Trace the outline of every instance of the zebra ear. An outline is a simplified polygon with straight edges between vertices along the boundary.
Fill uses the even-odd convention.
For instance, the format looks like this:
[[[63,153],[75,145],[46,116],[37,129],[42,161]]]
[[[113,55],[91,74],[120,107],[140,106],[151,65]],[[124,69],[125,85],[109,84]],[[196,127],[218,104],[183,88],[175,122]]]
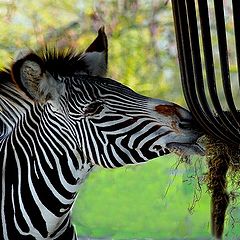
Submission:
[[[107,37],[104,30],[104,27],[101,27],[98,31],[98,35],[94,41],[91,44],[85,51],[83,54],[83,58],[82,59],[85,63],[86,64],[89,75],[96,76],[105,76],[107,72],[108,56],[108,46]]]
[[[16,60],[12,66],[12,75],[14,80],[18,86],[26,95],[32,99],[43,103],[50,99],[54,100],[58,98],[62,92],[63,87],[63,83],[61,83],[52,77],[50,73],[45,70],[43,61],[39,56],[32,52],[28,53],[25,52],[23,53],[20,52],[16,58]]]

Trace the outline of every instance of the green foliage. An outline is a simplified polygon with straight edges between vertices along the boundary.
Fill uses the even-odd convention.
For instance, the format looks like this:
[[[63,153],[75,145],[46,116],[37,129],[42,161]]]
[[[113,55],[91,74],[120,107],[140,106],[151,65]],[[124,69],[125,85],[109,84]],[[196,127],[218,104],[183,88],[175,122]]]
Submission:
[[[102,25],[106,25],[106,30],[109,40],[109,76],[129,86],[140,93],[177,102],[180,104],[184,103],[181,92],[179,71],[176,69],[177,61],[171,9],[169,4],[167,5],[162,1],[149,2],[141,1],[113,1],[107,2],[101,1],[93,5],[93,1],[79,1],[75,0],[67,1],[54,1],[50,0],[32,1],[23,1],[5,1],[0,6],[1,27],[0,32],[0,68],[10,63],[16,51],[22,48],[38,48],[46,44],[53,44],[59,47],[75,47],[82,51],[95,38],[97,29]]]
[[[183,183],[183,176],[186,171],[184,164],[180,164],[176,169],[175,164],[180,160],[172,155],[160,158],[143,165],[127,167],[113,170],[99,170],[92,173],[85,183],[79,194],[79,200],[76,204],[73,214],[77,229],[80,236],[105,237],[111,237],[115,239],[141,239],[145,238],[158,239],[178,238],[182,239],[187,237],[196,238],[203,238],[209,236],[209,221],[208,217],[209,209],[209,196],[205,194],[206,188],[202,189],[202,194],[204,195],[196,205],[191,215],[188,209],[192,204],[196,179],[189,183]],[[188,169],[188,174],[192,175],[192,170]]]
[[[94,238],[127,239],[209,239],[210,235],[210,199],[205,186],[198,184],[203,184],[202,179],[206,169],[203,159],[193,159],[190,165],[183,163],[179,164],[179,158],[173,155],[168,155],[141,165],[135,166],[129,166],[113,170],[97,168],[88,178],[79,192],[79,196],[73,211],[73,219],[79,236],[84,237],[90,236]],[[227,239],[234,239],[240,235],[240,230],[236,227],[239,211],[239,207],[235,205],[229,208],[225,230]]]

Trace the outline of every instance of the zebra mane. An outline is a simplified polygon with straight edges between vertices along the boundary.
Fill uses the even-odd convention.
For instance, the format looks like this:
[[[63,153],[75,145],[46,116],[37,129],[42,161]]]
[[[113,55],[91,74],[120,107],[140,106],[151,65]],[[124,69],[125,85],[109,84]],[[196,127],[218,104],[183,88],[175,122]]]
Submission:
[[[53,76],[58,76],[56,75],[64,76],[68,76],[74,74],[80,73],[81,72],[88,73],[88,70],[86,62],[84,60],[84,55],[81,51],[79,54],[76,50],[72,49],[61,49],[45,47],[37,51],[30,51],[29,49],[29,54],[35,54],[41,58],[43,65],[44,68]],[[13,82],[11,74],[11,68],[3,68],[0,72],[0,84],[4,84],[9,82]]]
[[[107,37],[104,31],[104,27],[102,27],[98,30],[98,34],[96,38],[84,52],[79,52],[75,49],[71,48],[63,49],[59,49],[55,47],[47,46],[43,47],[36,51],[29,50],[21,51],[13,62],[10,68],[6,68],[0,71],[0,85],[9,82],[15,83],[13,76],[16,77],[16,72],[18,76],[19,69],[22,65],[23,61],[27,60],[31,60],[35,61],[39,64],[43,71],[47,71],[49,73],[54,77],[63,76],[61,77],[71,76],[77,74],[85,74],[95,76],[105,76],[107,71],[108,55],[108,48]]]
[[[54,76],[58,75],[63,76],[68,76],[82,72],[88,73],[87,65],[85,61],[84,60],[84,55],[82,52],[78,53],[75,49],[65,49],[49,48],[47,47],[35,53],[42,59],[43,63],[43,66],[50,74]]]

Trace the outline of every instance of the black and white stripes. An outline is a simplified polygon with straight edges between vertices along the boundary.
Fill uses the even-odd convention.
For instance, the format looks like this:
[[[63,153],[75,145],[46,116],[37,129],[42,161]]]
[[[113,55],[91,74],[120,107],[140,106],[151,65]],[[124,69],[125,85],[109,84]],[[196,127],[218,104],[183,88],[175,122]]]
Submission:
[[[50,235],[55,235],[57,240],[60,234],[66,235],[66,239],[73,239],[73,232],[68,235],[62,233],[71,227],[69,220],[69,211],[74,201],[79,184],[84,178],[90,168],[91,164],[84,162],[84,158],[81,157],[81,152],[72,139],[68,128],[63,124],[64,119],[53,113],[51,104],[42,106],[35,104],[31,101],[20,97],[18,93],[14,95],[13,86],[9,98],[6,97],[8,88],[4,89],[4,98],[1,97],[2,107],[1,121],[7,130],[5,131],[0,144],[1,168],[2,175],[1,184],[1,213],[2,227],[1,236],[5,239],[49,239]],[[57,230],[61,224],[62,226],[60,231]],[[18,97],[15,102],[16,95]]]
[[[172,152],[190,153],[201,152],[195,141],[201,135],[195,130],[191,129],[191,116],[187,111],[175,104],[142,96],[113,80],[91,75],[101,75],[105,74],[107,59],[107,46],[105,34],[101,28],[96,41],[82,54],[76,55],[69,51],[65,53],[49,52],[40,55],[36,53],[23,54],[13,65],[10,71],[0,73],[0,166],[1,176],[0,186],[1,190],[0,205],[0,238],[6,240],[27,239],[61,239],[68,240],[77,238],[70,220],[71,209],[76,197],[80,185],[88,175],[94,165],[98,165],[108,168],[120,167],[129,164],[136,164]],[[98,59],[94,62],[95,54]]]
[[[92,162],[105,167],[112,168],[122,166],[126,164],[136,164],[169,152],[166,148],[159,149],[154,149],[155,143],[160,136],[156,133],[161,131],[161,127],[154,116],[150,114],[151,110],[148,107],[148,103],[152,100],[138,94],[116,82],[106,79],[96,78],[88,76],[79,76],[71,80],[71,84],[65,84],[71,86],[68,90],[67,102],[72,105],[68,109],[69,118],[72,122],[77,121],[77,140],[82,148],[84,153]],[[75,98],[72,88],[79,93]]]

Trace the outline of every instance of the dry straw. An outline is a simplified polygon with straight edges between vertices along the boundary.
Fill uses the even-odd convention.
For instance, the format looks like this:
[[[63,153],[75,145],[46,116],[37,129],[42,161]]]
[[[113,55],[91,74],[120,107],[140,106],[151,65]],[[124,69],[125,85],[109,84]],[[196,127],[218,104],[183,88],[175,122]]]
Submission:
[[[225,216],[227,208],[229,204],[230,195],[227,189],[229,182],[237,189],[240,185],[239,173],[240,167],[240,151],[237,146],[229,145],[209,136],[204,139],[206,147],[206,156],[208,167],[208,172],[206,176],[206,182],[209,190],[211,194],[211,211],[212,231],[213,235],[219,239],[221,239],[223,233]]]

